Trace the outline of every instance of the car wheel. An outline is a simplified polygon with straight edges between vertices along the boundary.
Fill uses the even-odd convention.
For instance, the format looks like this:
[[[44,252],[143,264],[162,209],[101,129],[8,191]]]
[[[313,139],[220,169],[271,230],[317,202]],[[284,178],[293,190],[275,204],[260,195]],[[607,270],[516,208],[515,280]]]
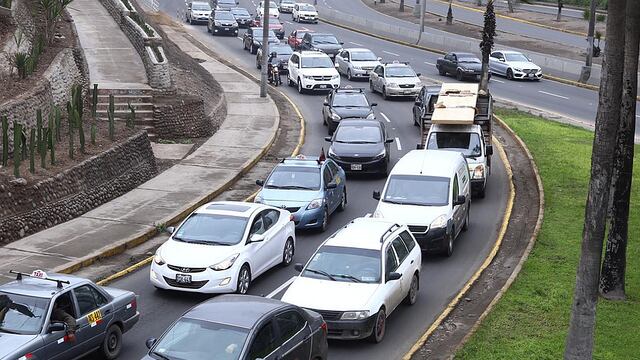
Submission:
[[[287,82],[289,87],[293,87],[295,84],[293,80],[288,76],[290,75],[287,75]]]
[[[300,79],[299,78],[297,83],[298,91],[301,95],[302,93],[303,95],[304,89],[303,87]]]
[[[346,186],[343,191],[340,204],[337,210],[341,212],[344,211],[347,205],[347,195]]]
[[[286,266],[290,265],[293,259],[295,250],[294,247],[293,241],[290,237],[286,242],[283,251],[283,258],[282,265],[286,267]]]
[[[386,87],[383,87],[382,90],[382,96],[384,100],[388,100],[388,96],[386,92]]]
[[[452,256],[454,248],[453,244],[454,242],[455,233],[455,229],[452,228],[451,233],[447,235],[446,242],[446,248],[444,254],[448,257]]]
[[[246,294],[248,291],[251,280],[251,273],[248,265],[244,264],[241,268],[238,274],[238,278],[237,282],[236,293],[241,294]]]
[[[257,69],[261,69],[261,62],[257,56],[256,58],[256,65]]]
[[[419,279],[417,274],[414,274],[410,285],[410,288],[405,299],[405,303],[408,305],[414,305],[417,301],[418,292],[419,288]]]
[[[447,72],[443,69],[442,68],[438,68],[439,75],[444,76],[446,76]]]
[[[258,50],[256,46],[252,45],[251,46],[251,54],[257,54],[257,50]]]
[[[463,76],[461,71],[459,69],[456,73],[456,80],[461,81],[463,80]]]
[[[509,68],[507,71],[506,76],[508,80],[513,80],[514,78],[512,69]]]
[[[352,81],[352,76],[351,69],[348,69],[347,74],[347,79],[350,81]]]
[[[467,211],[464,224],[463,223],[462,231],[466,232],[467,231],[469,227],[470,215],[470,208],[468,208]]]
[[[327,227],[328,227],[329,215],[328,209],[325,207],[323,214],[323,219],[320,227],[320,231],[322,232],[326,231]]]
[[[118,325],[111,325],[108,329],[102,344],[101,352],[105,359],[110,360],[116,359],[119,355],[121,351],[122,345],[122,331]]]
[[[375,90],[375,88],[372,81],[369,81],[370,89],[371,92],[373,93],[377,92]]]
[[[370,342],[379,343],[383,340],[385,334],[386,328],[386,313],[384,307],[378,311],[375,321],[373,331],[369,338]]]

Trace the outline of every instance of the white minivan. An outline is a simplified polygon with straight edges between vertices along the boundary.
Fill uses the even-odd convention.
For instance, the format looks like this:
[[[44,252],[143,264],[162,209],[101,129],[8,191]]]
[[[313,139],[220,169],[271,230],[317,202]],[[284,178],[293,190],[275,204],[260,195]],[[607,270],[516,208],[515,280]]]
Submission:
[[[447,257],[453,254],[453,243],[461,231],[466,231],[469,225],[470,197],[470,177],[467,162],[462,153],[440,150],[413,150],[401,158],[391,171],[382,193],[374,190],[373,197],[379,202],[373,216],[406,224],[424,251],[444,253]]]

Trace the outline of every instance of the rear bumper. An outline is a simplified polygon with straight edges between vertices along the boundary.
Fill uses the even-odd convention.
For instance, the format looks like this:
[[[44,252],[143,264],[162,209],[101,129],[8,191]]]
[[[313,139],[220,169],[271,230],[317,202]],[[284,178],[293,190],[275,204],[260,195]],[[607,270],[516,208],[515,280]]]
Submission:
[[[389,87],[385,88],[387,96],[399,96],[397,97],[404,96],[417,96],[421,89],[420,87],[406,88],[387,88]]]
[[[482,178],[484,179],[472,179],[471,182],[471,191],[475,193],[480,192],[485,188],[486,183],[486,179]]]
[[[127,332],[129,330],[138,322],[140,317],[140,313],[136,311],[136,314],[123,322],[123,333]]]
[[[238,27],[220,27],[214,26],[212,30],[213,33],[216,34],[228,34],[237,35],[238,33]]]
[[[351,162],[340,159],[333,157],[329,157],[333,160],[347,173],[351,174],[366,173],[385,174],[387,171],[388,162],[386,156],[380,159],[360,162]],[[360,165],[362,169],[356,170],[352,165],[356,166]]]

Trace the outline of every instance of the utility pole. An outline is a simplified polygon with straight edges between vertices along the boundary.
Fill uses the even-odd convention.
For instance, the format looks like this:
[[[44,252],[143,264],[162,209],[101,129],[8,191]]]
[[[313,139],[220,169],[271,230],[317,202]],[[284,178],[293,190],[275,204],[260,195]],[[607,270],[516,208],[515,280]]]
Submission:
[[[415,17],[419,17],[420,15],[420,0],[416,0],[415,5],[413,9],[413,14]]]
[[[587,41],[588,43],[585,65],[582,67],[580,77],[578,81],[582,83],[586,83],[590,77],[591,71],[593,54],[594,42],[595,23],[596,13],[596,0],[591,0],[590,7],[590,12]]]
[[[260,93],[260,97],[265,98],[267,95],[268,62],[269,54],[269,46],[268,42],[269,34],[269,5],[270,1],[266,0],[263,3],[263,13],[262,22],[263,32],[262,47],[261,70]]]
[[[421,2],[419,3],[421,4],[416,4],[415,8],[414,9],[418,8],[421,10],[420,13],[420,27],[418,39],[417,38],[416,45],[420,44],[422,33],[424,32],[425,28],[425,20],[426,4],[426,0],[416,0]]]

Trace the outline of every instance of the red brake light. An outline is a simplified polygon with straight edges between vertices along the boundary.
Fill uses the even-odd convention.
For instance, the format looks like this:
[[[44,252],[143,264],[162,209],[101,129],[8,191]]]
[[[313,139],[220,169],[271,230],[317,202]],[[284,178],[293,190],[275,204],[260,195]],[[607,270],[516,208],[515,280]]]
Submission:
[[[326,336],[328,329],[327,325],[325,321],[324,320],[321,326],[321,328]]]

